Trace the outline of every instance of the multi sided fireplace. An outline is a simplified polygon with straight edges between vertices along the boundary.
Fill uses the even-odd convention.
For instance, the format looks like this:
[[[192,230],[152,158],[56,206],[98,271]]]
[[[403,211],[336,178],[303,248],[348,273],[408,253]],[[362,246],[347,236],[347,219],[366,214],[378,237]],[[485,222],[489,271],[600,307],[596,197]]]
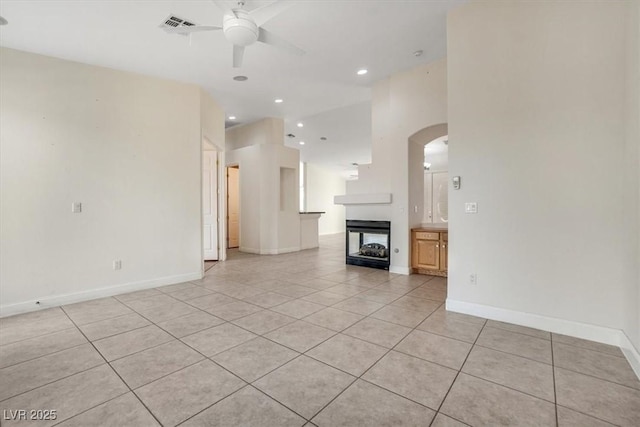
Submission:
[[[346,220],[346,264],[378,268],[388,270],[390,265],[390,221],[351,220]]]

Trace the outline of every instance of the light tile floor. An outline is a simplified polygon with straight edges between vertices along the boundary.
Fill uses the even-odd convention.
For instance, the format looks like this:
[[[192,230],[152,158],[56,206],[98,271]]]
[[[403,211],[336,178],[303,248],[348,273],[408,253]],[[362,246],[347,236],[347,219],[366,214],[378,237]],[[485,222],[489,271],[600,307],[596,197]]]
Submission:
[[[319,249],[284,255],[262,257],[232,252],[229,261],[216,263],[202,280],[147,290],[0,319],[0,405],[2,426],[25,425],[50,426],[303,426],[498,426],[577,426],[640,425],[640,383],[618,348],[537,330],[444,311],[447,280],[425,276],[399,276],[382,271],[344,265],[342,235],[323,238]],[[56,410],[56,420],[11,421],[18,410]],[[46,417],[47,412],[25,414]]]

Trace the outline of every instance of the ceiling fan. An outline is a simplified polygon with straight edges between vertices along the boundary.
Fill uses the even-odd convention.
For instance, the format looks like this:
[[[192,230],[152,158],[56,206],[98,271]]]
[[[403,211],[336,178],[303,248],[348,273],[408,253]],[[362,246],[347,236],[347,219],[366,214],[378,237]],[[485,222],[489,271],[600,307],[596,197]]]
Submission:
[[[238,1],[236,7],[224,0],[212,0],[214,4],[224,12],[222,27],[209,25],[196,25],[172,27],[165,27],[164,30],[169,33],[190,34],[197,32],[222,30],[225,36],[233,45],[233,68],[239,68],[242,64],[245,47],[251,45],[257,41],[277,47],[295,55],[302,56],[306,52],[262,27],[264,24],[291,6],[293,2],[280,0],[251,11],[243,10],[245,1]]]

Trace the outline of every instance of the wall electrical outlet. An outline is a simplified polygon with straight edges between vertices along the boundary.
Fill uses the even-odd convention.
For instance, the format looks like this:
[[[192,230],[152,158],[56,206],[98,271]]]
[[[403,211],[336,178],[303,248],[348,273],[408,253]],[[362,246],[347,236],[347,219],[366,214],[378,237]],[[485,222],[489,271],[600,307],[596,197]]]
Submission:
[[[122,268],[122,261],[120,260],[114,260],[113,263],[113,269],[116,270],[121,270]]]
[[[72,205],[72,213],[81,213],[82,211],[82,203],[78,202],[73,202]]]
[[[477,276],[474,272],[473,274],[470,274],[469,279],[469,283],[472,285],[476,285],[477,283]]]

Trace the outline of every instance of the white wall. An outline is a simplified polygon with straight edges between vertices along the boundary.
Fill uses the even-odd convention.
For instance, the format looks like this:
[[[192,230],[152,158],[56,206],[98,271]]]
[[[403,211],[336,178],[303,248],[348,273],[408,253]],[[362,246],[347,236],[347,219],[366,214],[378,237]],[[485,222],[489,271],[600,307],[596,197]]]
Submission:
[[[630,222],[627,226],[630,230],[634,230],[634,217],[636,230],[640,230],[640,169],[637,165],[640,161],[640,2],[636,1],[627,15],[627,93],[627,146],[626,184],[631,195],[635,184],[636,188],[636,211],[630,210],[628,218]],[[627,299],[627,310],[630,314],[627,318],[624,330],[634,344],[636,348],[640,350],[640,237],[637,232],[635,235],[630,234],[629,238],[635,238],[636,242],[635,262],[637,279],[634,299],[633,291],[629,292]]]
[[[217,195],[218,223],[218,260],[226,260],[226,234],[227,230],[226,207],[226,193],[225,189],[226,177],[226,171],[224,167],[225,161],[225,130],[224,125],[225,115],[224,111],[207,92],[201,89],[200,94],[201,125],[203,142],[203,150],[212,150],[217,152],[218,171],[217,178],[218,191]]]
[[[43,306],[120,292],[131,289],[198,278],[201,274],[202,235],[201,230],[201,101],[199,87],[51,58],[3,48],[0,52],[0,82],[1,226],[0,296],[3,314],[35,308],[35,301],[40,300]],[[82,202],[83,213],[71,213],[71,202]],[[111,262],[122,259],[122,271],[113,271]]]
[[[306,163],[306,190],[307,205],[306,210],[311,212],[324,211],[318,222],[318,229],[319,235],[341,233],[345,231],[345,209],[343,205],[333,205],[333,196],[346,193],[346,180],[339,174],[310,163]]]
[[[450,219],[449,300],[616,329],[628,329],[638,347],[637,324],[638,301],[638,243],[637,62],[635,58],[635,87],[624,78],[629,67],[624,22],[634,2],[514,2],[490,1],[469,3],[450,13],[448,23],[449,147],[449,173],[462,176],[462,190],[449,192]],[[478,202],[478,215],[464,215],[464,202]],[[635,98],[635,117],[626,114],[629,93]],[[477,285],[471,286],[467,279],[471,273],[477,273]],[[634,23],[637,44],[637,17]],[[633,133],[634,142],[627,141]]]
[[[228,150],[233,150],[254,145],[267,144],[284,145],[284,120],[276,118],[266,118],[255,122],[230,128],[226,132],[226,142]]]
[[[300,231],[298,182],[299,166],[299,150],[284,147],[284,134],[277,129],[284,129],[282,119],[269,118],[258,122],[227,130],[225,161],[227,166],[238,165],[240,170],[240,250],[244,252],[263,254],[275,254],[300,250]],[[292,202],[288,208],[283,210],[280,203],[281,194],[280,175],[280,168],[290,168],[296,170],[290,195]]]
[[[398,249],[398,253],[392,254],[390,270],[394,272],[408,274],[410,270],[410,227],[414,224],[420,224],[422,220],[422,203],[419,204],[419,212],[414,212],[410,197],[410,191],[415,192],[415,200],[422,200],[421,183],[418,189],[410,187],[416,179],[421,180],[422,175],[410,174],[408,159],[414,159],[421,168],[423,161],[416,150],[410,157],[409,150],[409,139],[423,129],[447,122],[447,65],[444,59],[396,74],[377,83],[373,87],[372,102],[372,164],[359,166],[359,180],[351,181],[347,184],[347,194],[372,193],[392,193],[392,201],[391,205],[347,206],[346,213],[347,219],[391,220],[391,243],[393,250]]]

